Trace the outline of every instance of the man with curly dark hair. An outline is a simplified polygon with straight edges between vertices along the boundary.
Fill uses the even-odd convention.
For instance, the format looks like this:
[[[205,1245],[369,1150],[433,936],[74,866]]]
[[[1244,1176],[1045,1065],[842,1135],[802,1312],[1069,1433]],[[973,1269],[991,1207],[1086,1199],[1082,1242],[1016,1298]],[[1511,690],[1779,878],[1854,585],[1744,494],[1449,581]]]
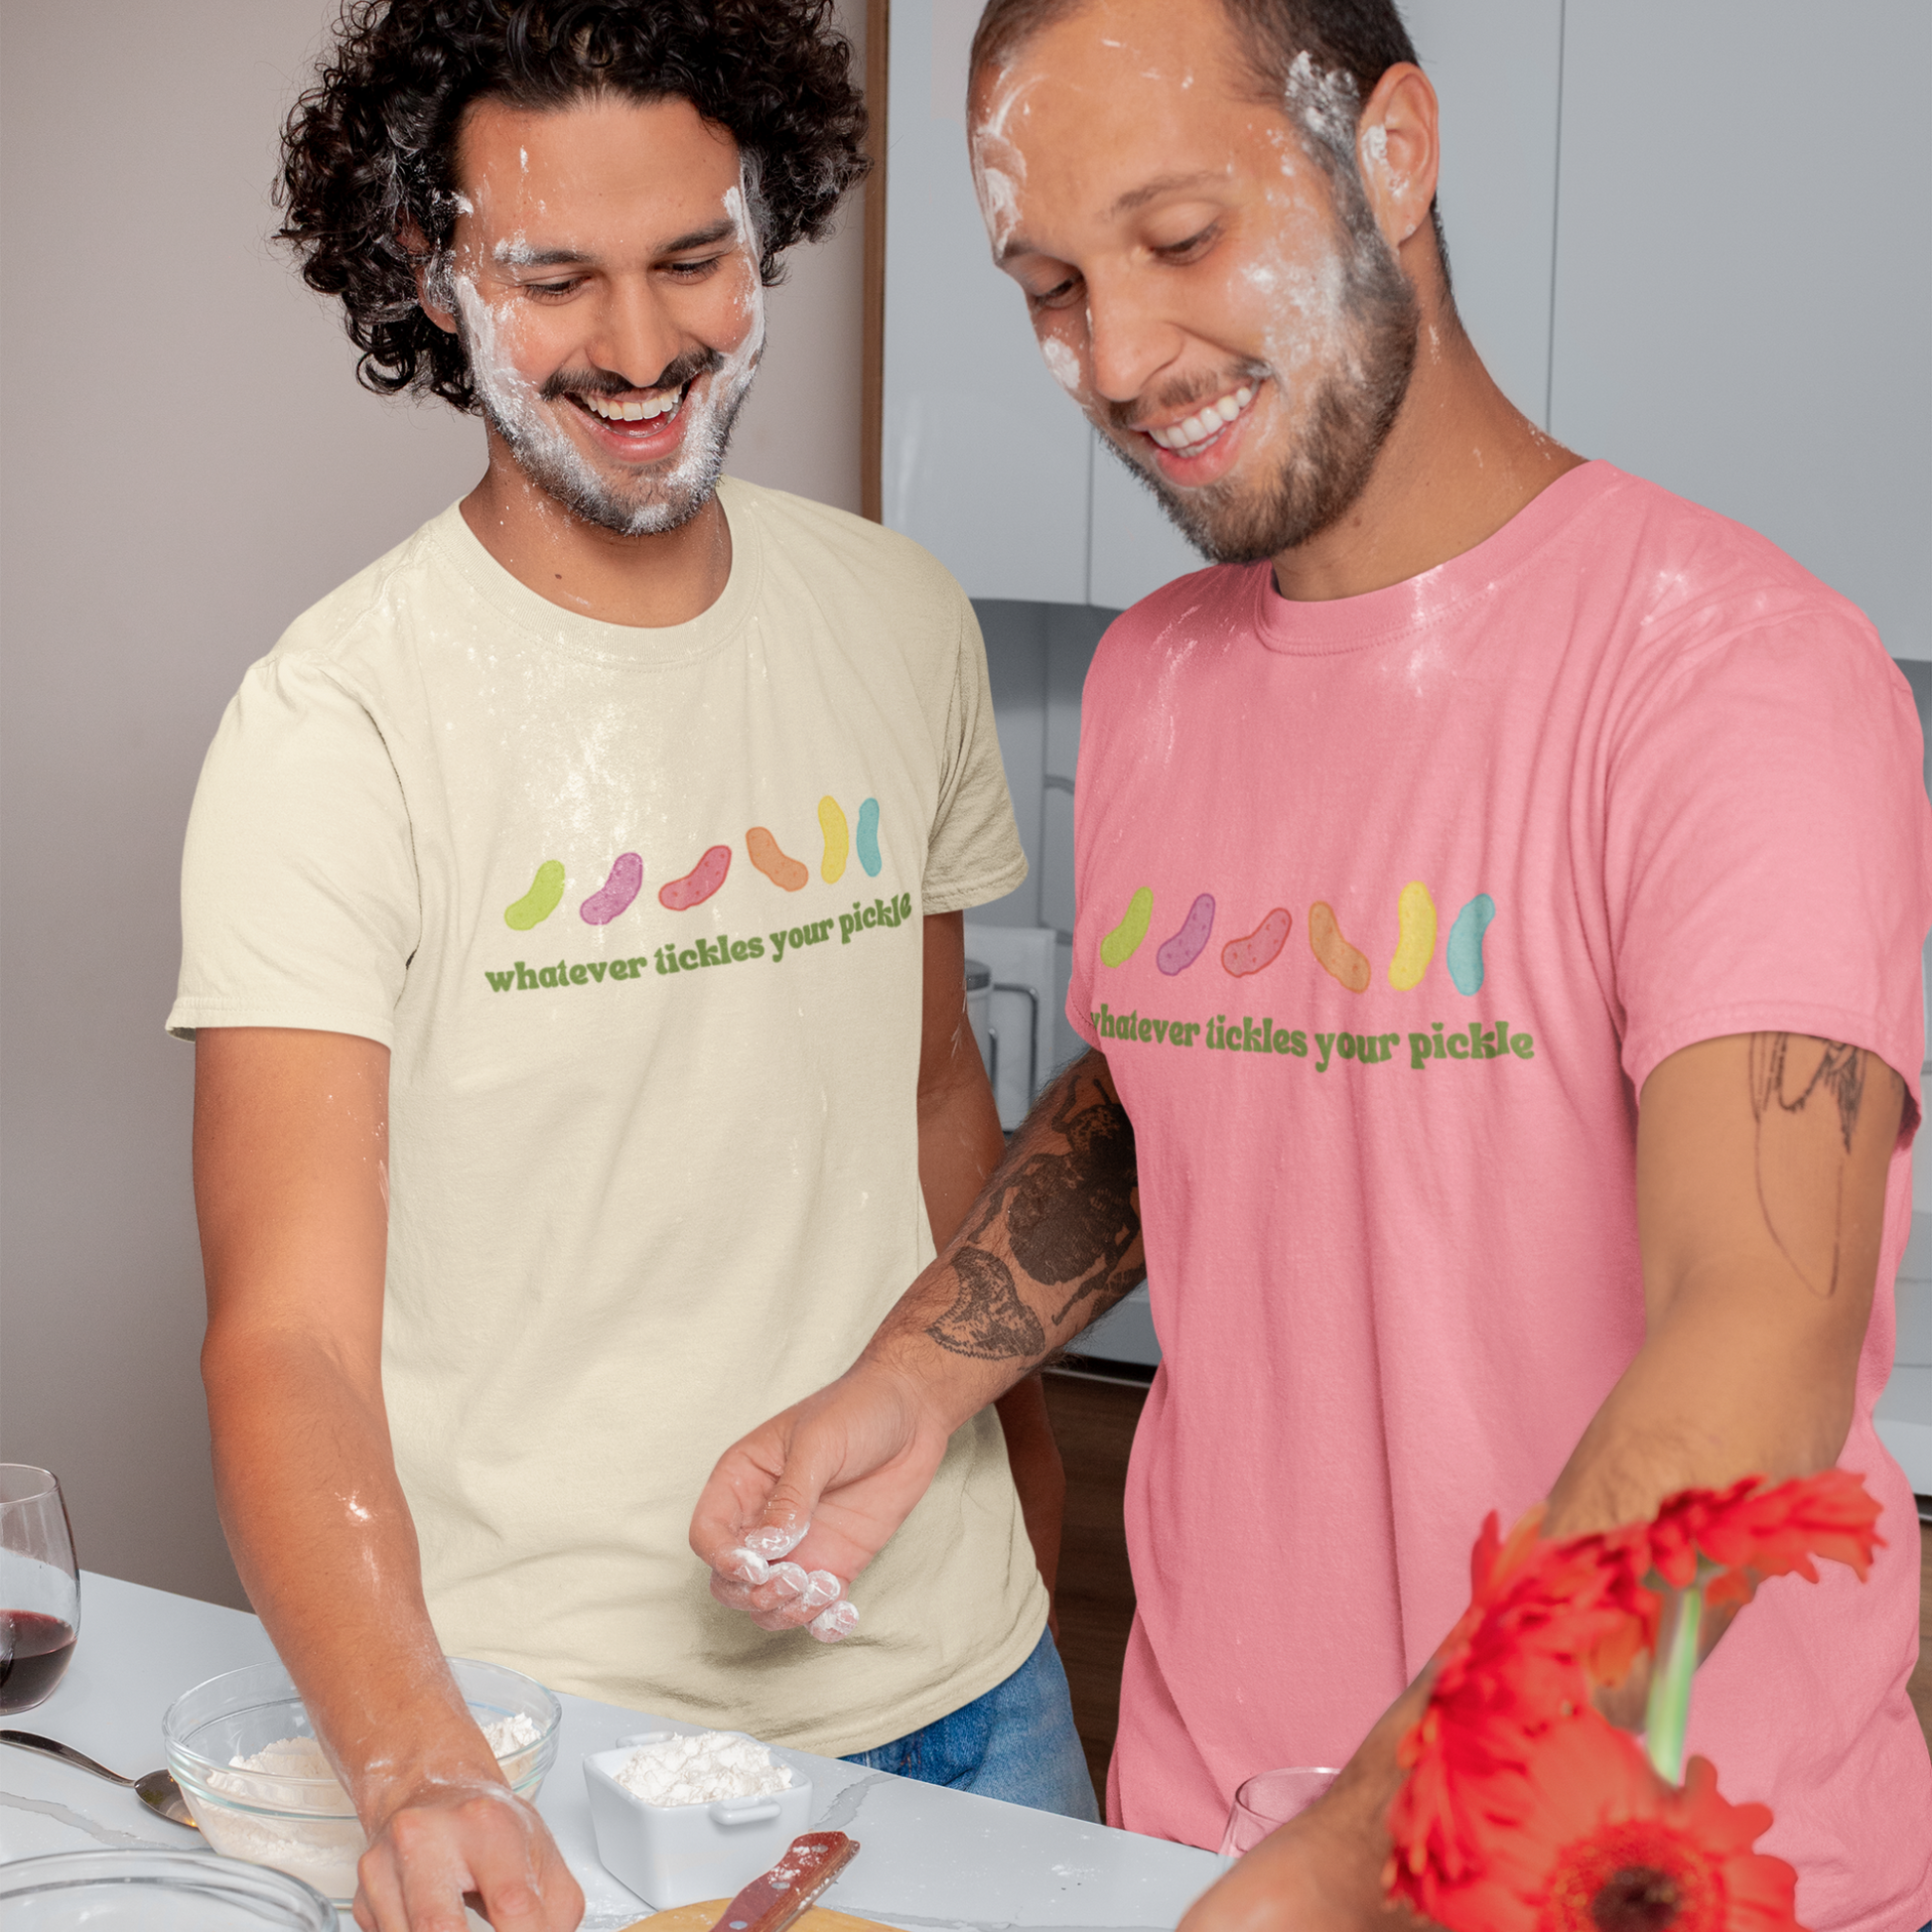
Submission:
[[[823,234],[862,165],[863,110],[823,0],[357,0],[285,137],[286,229],[312,286],[341,300],[370,387],[428,391],[483,417],[488,467],[475,491],[301,618],[245,679],[208,753],[187,842],[182,983],[170,1027],[197,1041],[197,1183],[211,1311],[205,1360],[221,1510],[240,1571],[371,1834],[356,1910],[364,1927],[444,1926],[468,1891],[505,1928],[574,1926],[582,1901],[534,1812],[511,1797],[441,1657],[494,1657],[582,1694],[1091,1817],[1092,1794],[1046,1623],[1061,1480],[1037,1385],[960,1428],[930,1497],[874,1569],[862,1625],[835,1579],[785,1561],[804,1530],[741,1552],[728,1595],[749,1594],[759,1628],[715,1603],[683,1529],[717,1451],[763,1414],[834,1375],[958,1221],[1002,1150],[997,1115],[964,1016],[962,913],[1023,878],[973,613],[956,584],[915,545],[859,519],[719,476],[763,341],[763,292],[791,244]]]

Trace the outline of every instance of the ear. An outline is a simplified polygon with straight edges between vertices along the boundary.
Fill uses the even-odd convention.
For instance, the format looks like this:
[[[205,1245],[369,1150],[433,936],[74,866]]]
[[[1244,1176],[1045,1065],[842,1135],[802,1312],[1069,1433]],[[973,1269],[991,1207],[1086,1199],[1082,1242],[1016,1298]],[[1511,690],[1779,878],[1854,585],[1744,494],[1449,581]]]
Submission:
[[[1436,194],[1440,161],[1438,100],[1430,80],[1417,66],[1402,62],[1385,70],[1359,116],[1356,135],[1357,163],[1371,208],[1390,247],[1398,250],[1427,223],[1430,206]]]
[[[431,322],[446,333],[457,334],[457,319],[454,313],[432,295],[431,266],[434,258],[429,242],[419,226],[411,219],[405,218],[397,229],[398,238],[413,262],[419,307]]]

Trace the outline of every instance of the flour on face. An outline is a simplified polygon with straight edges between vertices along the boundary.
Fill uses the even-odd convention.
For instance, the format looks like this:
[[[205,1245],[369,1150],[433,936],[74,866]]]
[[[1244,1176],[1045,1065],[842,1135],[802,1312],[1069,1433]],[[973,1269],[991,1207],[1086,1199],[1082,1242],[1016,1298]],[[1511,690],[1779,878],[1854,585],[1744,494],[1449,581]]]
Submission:
[[[647,384],[656,395],[679,391],[672,410],[685,416],[683,433],[674,457],[636,470],[601,465],[583,450],[565,425],[571,397],[603,397],[646,386],[612,372],[559,370],[539,387],[520,366],[521,317],[513,290],[493,304],[481,290],[473,273],[444,262],[438,271],[455,311],[479,401],[486,418],[532,483],[581,518],[623,535],[652,534],[676,528],[703,507],[715,491],[734,422],[750,388],[763,346],[765,327],[759,239],[754,217],[756,187],[742,166],[739,183],[725,192],[722,208],[734,228],[747,285],[738,301],[742,333],[732,350],[694,349],[681,354]],[[491,256],[503,268],[526,266],[534,254],[523,234],[498,241]]]

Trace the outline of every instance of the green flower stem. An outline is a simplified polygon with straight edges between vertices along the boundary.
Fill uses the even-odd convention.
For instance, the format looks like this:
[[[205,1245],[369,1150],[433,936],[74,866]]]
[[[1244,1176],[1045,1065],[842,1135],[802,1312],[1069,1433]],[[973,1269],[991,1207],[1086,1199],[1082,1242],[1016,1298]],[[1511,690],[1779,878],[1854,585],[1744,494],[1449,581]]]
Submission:
[[[1685,1590],[1667,1589],[1667,1638],[1652,1666],[1646,1718],[1646,1747],[1652,1765],[1661,1776],[1673,1784],[1681,1783],[1692,1685],[1699,1658],[1699,1642],[1703,1605],[1703,1577]]]

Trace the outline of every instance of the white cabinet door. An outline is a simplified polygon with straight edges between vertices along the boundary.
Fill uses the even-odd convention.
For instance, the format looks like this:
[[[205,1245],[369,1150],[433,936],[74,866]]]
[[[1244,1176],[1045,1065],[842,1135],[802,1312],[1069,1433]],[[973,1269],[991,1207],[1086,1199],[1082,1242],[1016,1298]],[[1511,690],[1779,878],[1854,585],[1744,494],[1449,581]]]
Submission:
[[[1494,379],[1521,411],[1546,427],[1564,0],[1405,0],[1403,12],[1421,61],[1440,96],[1443,153],[1438,195],[1447,234],[1456,303],[1465,328]]]
[[[1894,656],[1932,658],[1932,600],[1920,546],[1932,497],[1932,377],[1927,374],[1932,266],[1918,229],[1922,196],[1920,76],[1932,66],[1932,7],[1922,0],[1568,0],[1553,375],[1553,434],[1754,527],[1867,612]]]
[[[882,491],[884,521],[930,548],[974,597],[1072,603],[1086,602],[1090,452],[1085,422],[1043,368],[1018,289],[993,267],[967,161],[964,107],[968,48],[980,0],[893,0],[891,31]]]

